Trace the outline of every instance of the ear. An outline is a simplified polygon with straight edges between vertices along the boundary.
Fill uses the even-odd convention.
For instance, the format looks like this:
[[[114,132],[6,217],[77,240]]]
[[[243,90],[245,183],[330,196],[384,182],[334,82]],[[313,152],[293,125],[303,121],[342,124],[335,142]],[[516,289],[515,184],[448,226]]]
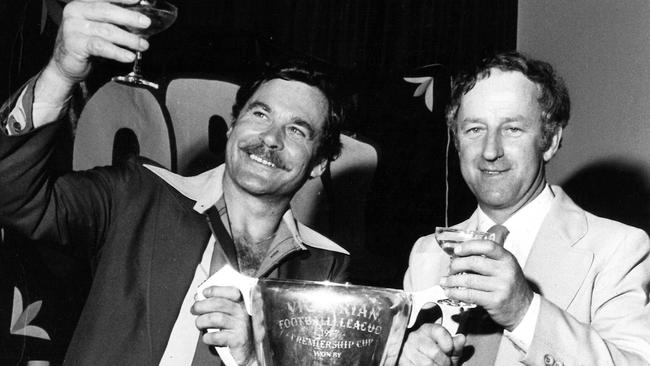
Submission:
[[[559,148],[562,138],[563,129],[562,127],[558,127],[556,131],[551,138],[551,142],[550,142],[549,146],[544,153],[543,156],[545,162],[549,162],[555,154]]]
[[[327,167],[328,161],[327,159],[323,159],[313,167],[310,173],[310,178],[315,178],[321,176]]]

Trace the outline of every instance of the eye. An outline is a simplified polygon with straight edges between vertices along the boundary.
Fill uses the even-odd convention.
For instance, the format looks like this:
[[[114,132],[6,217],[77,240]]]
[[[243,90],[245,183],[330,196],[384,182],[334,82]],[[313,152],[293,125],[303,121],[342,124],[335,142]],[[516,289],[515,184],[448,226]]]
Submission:
[[[514,136],[518,136],[522,134],[523,133],[523,129],[519,127],[515,126],[510,126],[506,128],[505,127],[505,132],[507,135]]]
[[[255,116],[259,118],[266,118],[267,116],[265,112],[260,110],[255,110],[251,113]]]
[[[468,126],[463,131],[465,135],[473,136],[474,135],[478,135],[485,129],[481,126]]]
[[[293,137],[296,138],[305,138],[308,136],[307,135],[303,130],[298,127],[294,126],[289,126],[288,129],[288,134]]]

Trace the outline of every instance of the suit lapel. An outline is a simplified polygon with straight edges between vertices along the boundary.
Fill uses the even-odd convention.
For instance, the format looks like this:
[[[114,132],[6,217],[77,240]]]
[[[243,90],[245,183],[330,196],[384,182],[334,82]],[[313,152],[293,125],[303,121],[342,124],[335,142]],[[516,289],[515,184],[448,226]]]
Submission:
[[[558,187],[552,187],[556,193],[556,198],[536,238],[524,270],[526,276],[535,288],[534,290],[564,310],[570,305],[589,270],[593,261],[593,253],[575,248],[574,245],[587,234],[587,224],[585,212],[572,202],[570,198]]]
[[[172,207],[160,208],[158,222],[162,226],[156,233],[151,256],[151,274],[149,300],[149,322],[151,335],[153,359],[159,360],[164,351],[184,297],[194,276],[196,267],[200,261],[210,236],[210,231],[205,219],[202,215],[194,211],[189,206],[179,211],[174,201]]]
[[[585,278],[591,266],[593,259],[593,254],[574,247],[577,242],[587,234],[587,223],[585,214],[558,186],[553,186],[556,197],[540,229],[523,270],[526,277],[532,284],[533,290],[563,309],[568,308]],[[506,340],[502,340],[502,331],[482,334],[468,334],[467,345],[472,356],[462,365],[490,365],[511,364],[520,358],[520,353]],[[477,216],[475,211],[474,215],[460,226],[472,229],[477,227]]]

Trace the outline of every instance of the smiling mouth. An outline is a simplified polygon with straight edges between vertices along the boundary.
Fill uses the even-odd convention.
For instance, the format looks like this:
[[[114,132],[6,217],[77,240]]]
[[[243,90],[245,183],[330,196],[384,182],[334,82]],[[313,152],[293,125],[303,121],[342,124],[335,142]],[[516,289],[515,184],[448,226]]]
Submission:
[[[491,176],[495,176],[506,172],[508,170],[497,170],[481,169],[481,172],[484,174]]]
[[[249,158],[253,159],[252,160],[257,162],[263,165],[273,168],[277,168],[276,164],[263,158],[257,155],[253,154],[249,154]]]

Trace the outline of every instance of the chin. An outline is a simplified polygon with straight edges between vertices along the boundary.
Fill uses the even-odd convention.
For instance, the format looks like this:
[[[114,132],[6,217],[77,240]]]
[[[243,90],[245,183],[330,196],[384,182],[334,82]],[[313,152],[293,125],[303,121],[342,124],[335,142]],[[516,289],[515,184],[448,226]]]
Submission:
[[[478,201],[484,205],[489,207],[498,208],[506,206],[509,201],[509,197],[505,196],[500,192],[484,192],[477,196]]]

